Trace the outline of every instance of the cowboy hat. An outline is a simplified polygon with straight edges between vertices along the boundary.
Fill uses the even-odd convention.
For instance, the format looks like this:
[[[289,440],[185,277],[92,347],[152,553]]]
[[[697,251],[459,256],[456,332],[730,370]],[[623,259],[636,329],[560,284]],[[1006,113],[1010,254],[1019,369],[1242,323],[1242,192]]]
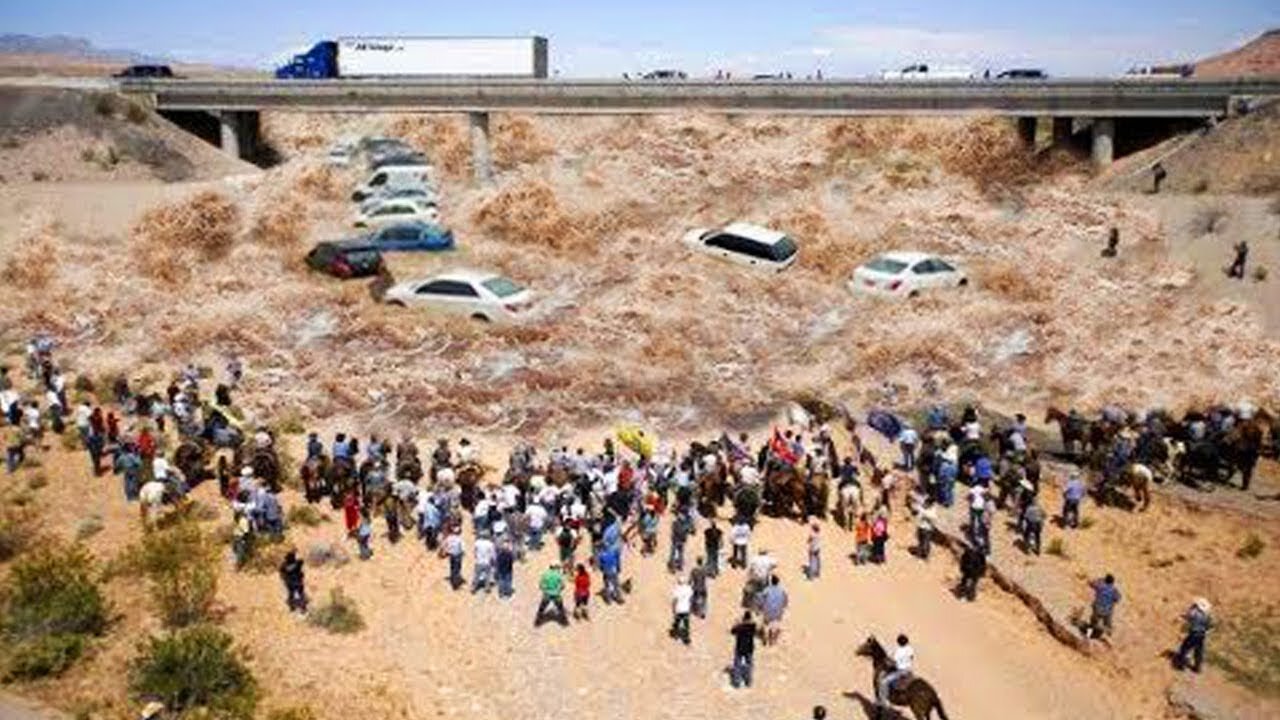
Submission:
[[[1209,601],[1203,597],[1198,597],[1193,601],[1193,605],[1206,613],[1210,612],[1212,607]]]

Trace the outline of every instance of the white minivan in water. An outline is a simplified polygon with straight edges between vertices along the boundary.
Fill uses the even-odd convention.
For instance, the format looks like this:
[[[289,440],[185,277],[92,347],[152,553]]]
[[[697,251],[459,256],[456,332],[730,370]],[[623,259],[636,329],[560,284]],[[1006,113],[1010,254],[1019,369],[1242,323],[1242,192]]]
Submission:
[[[433,181],[433,169],[430,165],[415,164],[411,165],[386,165],[372,172],[368,179],[353,192],[352,201],[361,202],[376,194],[390,190],[413,188],[431,189]]]
[[[683,242],[696,251],[725,259],[743,265],[776,271],[784,270],[795,262],[799,251],[796,244],[786,233],[746,223],[734,223],[722,228],[702,228],[691,230],[684,235]]]

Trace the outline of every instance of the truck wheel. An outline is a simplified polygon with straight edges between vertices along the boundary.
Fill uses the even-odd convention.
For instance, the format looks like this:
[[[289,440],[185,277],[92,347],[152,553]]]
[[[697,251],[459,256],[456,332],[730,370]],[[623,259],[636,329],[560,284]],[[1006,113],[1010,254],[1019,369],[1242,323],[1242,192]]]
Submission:
[[[487,315],[480,313],[476,313],[471,316],[471,319],[479,321],[485,323],[489,323],[491,320]]]

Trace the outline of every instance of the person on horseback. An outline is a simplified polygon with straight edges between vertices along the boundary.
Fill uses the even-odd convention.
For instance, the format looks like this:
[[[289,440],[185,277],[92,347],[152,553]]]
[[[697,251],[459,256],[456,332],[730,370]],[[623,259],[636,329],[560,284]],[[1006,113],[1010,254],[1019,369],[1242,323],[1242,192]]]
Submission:
[[[319,460],[325,457],[324,444],[320,441],[316,432],[311,432],[308,436],[308,440],[306,446],[307,460]]]
[[[900,634],[897,638],[897,645],[891,656],[893,669],[883,675],[877,685],[877,703],[881,708],[888,707],[888,698],[891,690],[898,682],[907,680],[911,677],[915,656],[915,652],[905,634]]]

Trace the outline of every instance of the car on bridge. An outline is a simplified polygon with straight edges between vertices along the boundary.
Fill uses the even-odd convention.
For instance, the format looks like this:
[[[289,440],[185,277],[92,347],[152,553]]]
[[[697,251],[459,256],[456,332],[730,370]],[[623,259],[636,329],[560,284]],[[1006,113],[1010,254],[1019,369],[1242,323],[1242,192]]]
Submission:
[[[455,246],[455,240],[452,231],[438,224],[420,221],[408,221],[387,225],[354,239],[377,248],[380,252],[437,251],[452,250]]]
[[[429,278],[396,283],[385,292],[383,299],[389,305],[404,307],[420,307],[444,313],[463,315],[484,322],[512,322],[520,319],[532,308],[534,294],[508,278],[489,272],[465,269],[446,272]]]
[[[908,81],[947,80],[956,81],[977,79],[977,74],[973,67],[967,66],[933,65],[926,63],[917,63],[905,67],[900,70],[887,71],[881,72],[881,79],[888,80]]]
[[[660,69],[645,73],[642,77],[643,80],[659,81],[686,80],[688,77],[684,71],[672,69]]]
[[[793,264],[798,256],[798,247],[794,241],[783,232],[746,223],[734,223],[721,228],[702,228],[691,230],[684,235],[683,242],[694,251],[728,260],[741,265],[780,272]]]
[[[944,288],[966,287],[969,283],[968,277],[952,263],[934,255],[918,252],[900,251],[884,253],[855,269],[848,283],[849,289],[855,293],[891,297],[915,297],[923,293]]]
[[[173,79],[179,77],[173,73],[170,66],[162,64],[135,64],[128,66],[113,74],[113,77],[122,79],[135,78],[166,79]]]
[[[393,224],[398,224],[410,221],[416,221],[432,224],[438,223],[441,216],[435,201],[423,198],[389,198],[370,200],[361,205],[353,218],[353,226],[360,228],[378,228]]]
[[[1002,71],[996,75],[996,80],[1044,80],[1048,79],[1048,74],[1043,69],[1033,68],[1013,68]]]
[[[312,270],[342,279],[349,279],[376,276],[382,271],[384,266],[381,254],[376,246],[361,240],[343,241],[320,242],[306,255],[305,262]]]

